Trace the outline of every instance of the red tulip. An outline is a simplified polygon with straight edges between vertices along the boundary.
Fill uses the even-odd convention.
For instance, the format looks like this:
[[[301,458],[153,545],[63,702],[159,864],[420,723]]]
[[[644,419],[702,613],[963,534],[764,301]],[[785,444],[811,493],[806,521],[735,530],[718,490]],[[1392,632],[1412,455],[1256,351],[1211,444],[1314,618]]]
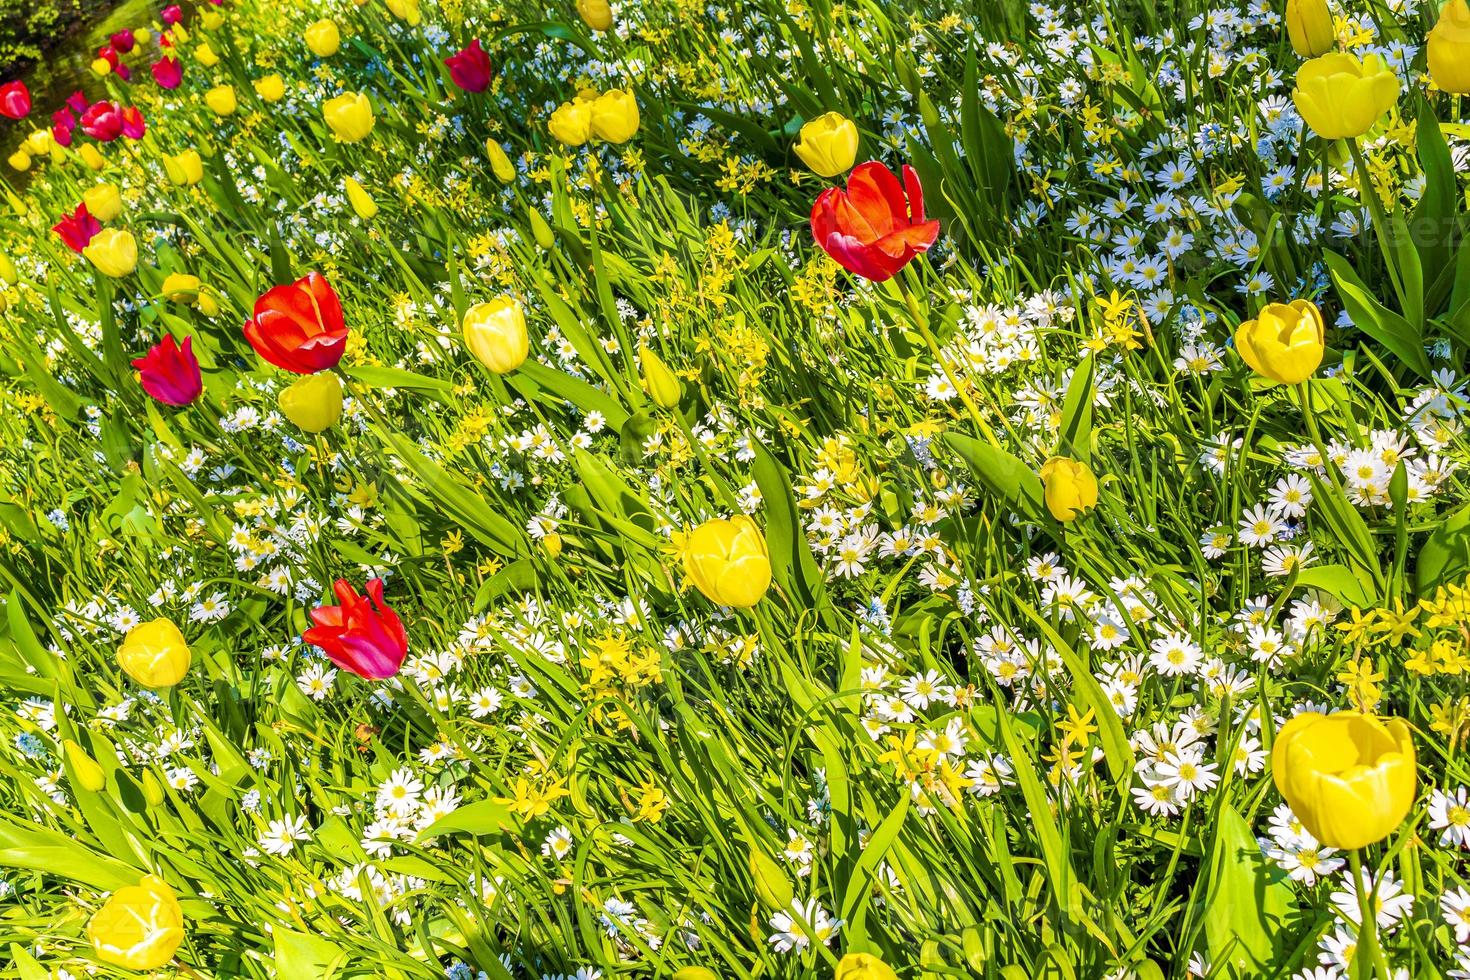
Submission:
[[[136,42],[133,32],[129,30],[123,30],[111,35],[109,39],[110,45],[120,53],[125,54],[131,52]]]
[[[136,140],[142,138],[146,130],[146,122],[140,110],[134,105],[122,111],[121,115],[122,121],[121,130],[123,135],[130,139]]]
[[[82,113],[80,123],[83,130],[86,134],[102,142],[110,142],[122,134],[123,126],[123,118],[119,107],[115,103],[100,101],[89,107]]]
[[[89,108],[89,103],[86,97],[82,91],[78,90],[66,99],[66,107],[78,114],[84,113]]]
[[[322,606],[309,611],[314,627],[303,632],[303,640],[322,649],[336,666],[368,679],[382,680],[398,673],[407,652],[407,637],[401,622],[395,612],[383,600],[383,580],[374,578],[364,583],[372,604],[344,579],[335,581],[334,591],[341,605]]]
[[[74,130],[76,126],[76,121],[69,109],[63,108],[52,113],[52,133],[54,141],[62,146],[70,146],[73,141]]]
[[[171,335],[166,335],[144,355],[130,362],[140,373],[140,383],[146,393],[161,403],[176,406],[189,405],[202,393],[202,379],[198,361],[191,349],[192,337],[187,337],[179,347]]]
[[[176,88],[181,84],[182,70],[180,62],[175,58],[166,55],[151,66],[151,71],[155,80],[160,87],[171,90]]]
[[[326,279],[319,273],[313,271],[295,283],[273,287],[255,302],[253,318],[242,327],[246,338],[261,357],[275,366],[300,374],[311,374],[336,366],[345,350],[348,333],[339,299]]]
[[[13,119],[22,119],[30,113],[32,105],[30,93],[24,82],[20,81],[12,81],[0,86],[0,114]]]
[[[102,230],[102,225],[88,210],[85,203],[79,203],[74,213],[61,219],[53,228],[69,248],[80,255],[96,234]]]
[[[444,63],[449,67],[452,80],[460,89],[474,93],[483,92],[489,85],[493,77],[493,70],[488,54],[484,52],[478,39],[474,39],[469,45],[456,54],[445,59]]]
[[[113,70],[117,70],[121,64],[118,52],[112,46],[104,46],[98,49],[96,57],[100,60],[107,62]]]
[[[170,27],[176,24],[181,20],[183,15],[181,7],[176,4],[164,8],[160,15],[163,23],[166,27]]]
[[[811,213],[811,226],[815,240],[833,259],[850,272],[878,282],[888,280],[920,253],[927,251],[936,239],[940,228],[937,220],[925,221],[922,190],[917,173],[908,165],[903,166],[903,185],[883,164],[873,161],[858,165],[849,178],[846,191],[831,187],[819,194]]]

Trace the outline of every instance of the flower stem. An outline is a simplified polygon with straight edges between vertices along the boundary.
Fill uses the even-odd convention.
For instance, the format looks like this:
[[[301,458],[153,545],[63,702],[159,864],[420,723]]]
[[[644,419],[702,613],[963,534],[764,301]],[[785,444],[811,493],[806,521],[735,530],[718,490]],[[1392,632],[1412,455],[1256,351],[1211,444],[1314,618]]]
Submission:
[[[1349,865],[1359,906],[1360,920],[1352,966],[1354,976],[1360,978],[1375,978],[1379,980],[1391,980],[1391,976],[1381,947],[1376,938],[1376,911],[1374,898],[1367,889],[1364,879],[1360,849],[1349,850]]]
[[[1373,226],[1399,305],[1400,312],[1407,312],[1409,308],[1406,299],[1402,278],[1389,237],[1391,231],[1388,225],[1387,215],[1369,174],[1365,159],[1357,139],[1347,139],[1347,144],[1353,160],[1362,199],[1369,209]]]
[[[973,400],[945,359],[929,325],[928,318],[911,288],[901,278],[896,281],[908,307],[911,318],[924,340],[932,357],[939,366],[963,403],[970,417],[985,440],[998,449],[1002,447],[993,429],[984,419]]]

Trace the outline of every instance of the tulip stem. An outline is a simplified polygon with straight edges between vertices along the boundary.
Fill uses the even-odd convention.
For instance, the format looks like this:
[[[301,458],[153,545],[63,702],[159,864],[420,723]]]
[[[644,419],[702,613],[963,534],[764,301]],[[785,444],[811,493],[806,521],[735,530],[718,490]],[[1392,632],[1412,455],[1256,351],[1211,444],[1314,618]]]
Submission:
[[[1353,975],[1360,978],[1374,977],[1378,980],[1391,980],[1391,976],[1381,947],[1376,938],[1376,900],[1368,890],[1364,879],[1360,849],[1349,850],[1349,865],[1359,906],[1360,920],[1353,960]],[[1369,957],[1366,968],[1361,965],[1365,956]]]
[[[1365,159],[1357,139],[1347,139],[1347,144],[1353,161],[1362,199],[1369,210],[1375,233],[1401,312],[1407,313],[1409,309],[1401,275],[1390,240],[1390,231],[1386,212],[1371,179]]]
[[[960,398],[972,420],[986,441],[999,450],[1002,446],[992,428],[981,415],[976,405],[942,354],[941,350],[930,328],[928,318],[922,309],[915,294],[901,277],[897,282],[908,308],[911,318],[924,340],[932,357],[942,370],[945,376]]]

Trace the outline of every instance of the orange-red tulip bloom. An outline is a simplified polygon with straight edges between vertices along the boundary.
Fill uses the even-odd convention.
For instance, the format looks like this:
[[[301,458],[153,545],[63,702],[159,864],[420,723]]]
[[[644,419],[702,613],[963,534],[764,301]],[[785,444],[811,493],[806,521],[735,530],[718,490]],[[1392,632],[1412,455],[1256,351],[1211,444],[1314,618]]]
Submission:
[[[816,242],[846,270],[877,282],[888,280],[917,255],[927,250],[936,240],[940,226],[937,220],[925,221],[922,189],[916,172],[908,165],[903,166],[903,183],[881,163],[872,161],[859,165],[850,176],[846,190],[827,188],[816,200],[811,215],[811,226]]]
[[[319,273],[314,271],[294,283],[274,287],[259,298],[254,305],[254,316],[243,328],[246,338],[261,357],[275,366],[298,374],[311,374],[336,366],[345,351],[348,333],[339,299],[327,280]]]

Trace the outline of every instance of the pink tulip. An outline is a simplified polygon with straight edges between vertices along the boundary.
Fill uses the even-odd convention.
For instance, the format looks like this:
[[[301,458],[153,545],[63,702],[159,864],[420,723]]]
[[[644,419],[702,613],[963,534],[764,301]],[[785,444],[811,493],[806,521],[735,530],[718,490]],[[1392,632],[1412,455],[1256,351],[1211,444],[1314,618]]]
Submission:
[[[100,101],[86,108],[81,116],[80,123],[83,130],[88,136],[103,142],[110,142],[121,136],[123,129],[123,117],[120,109],[114,102]]]
[[[176,58],[166,55],[151,66],[152,75],[159,86],[170,90],[175,89],[181,84],[182,74],[182,68],[180,63]]]
[[[122,120],[121,127],[122,134],[128,138],[134,140],[141,139],[146,131],[146,122],[140,110],[134,105],[122,111],[121,116]]]
[[[179,347],[171,335],[166,335],[142,357],[134,359],[130,364],[140,372],[140,383],[146,393],[161,403],[176,406],[185,406],[197,399],[202,391],[202,378],[198,361],[191,349],[192,337],[187,337]]]
[[[493,77],[493,70],[488,54],[482,50],[479,39],[475,39],[465,48],[456,54],[445,59],[444,63],[449,67],[452,81],[461,89],[473,93],[483,92],[489,85]]]
[[[30,113],[32,105],[30,93],[24,82],[20,81],[12,81],[0,86],[0,114],[12,119],[22,119]]]
[[[341,605],[322,606],[309,611],[314,627],[302,633],[305,641],[323,650],[338,667],[368,679],[379,680],[393,676],[399,671],[407,652],[407,637],[401,622],[395,612],[383,600],[383,580],[374,577],[364,584],[372,602],[357,593],[345,579],[337,579],[333,589]]]

